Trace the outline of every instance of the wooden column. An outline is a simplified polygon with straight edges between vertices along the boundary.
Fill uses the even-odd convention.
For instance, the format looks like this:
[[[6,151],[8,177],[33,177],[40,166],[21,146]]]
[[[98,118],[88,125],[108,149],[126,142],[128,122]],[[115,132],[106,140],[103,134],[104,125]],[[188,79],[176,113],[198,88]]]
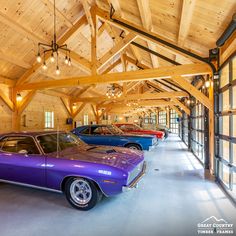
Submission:
[[[170,128],[170,110],[168,107],[166,110],[166,114],[167,124],[166,122],[167,128]]]

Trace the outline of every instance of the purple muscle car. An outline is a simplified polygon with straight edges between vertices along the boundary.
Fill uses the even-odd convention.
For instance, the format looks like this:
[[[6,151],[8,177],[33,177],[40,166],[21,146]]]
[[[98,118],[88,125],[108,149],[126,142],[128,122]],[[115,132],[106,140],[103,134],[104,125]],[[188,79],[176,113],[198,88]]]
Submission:
[[[143,153],[140,151],[123,148],[100,146],[90,146],[86,144],[73,134],[62,132],[21,132],[19,133],[8,133],[0,136],[0,181],[20,184],[28,186],[63,192],[71,205],[76,208],[82,210],[88,210],[95,206],[97,202],[101,199],[103,195],[110,196],[120,193],[125,190],[136,186],[138,182],[145,172],[146,165],[144,161]]]

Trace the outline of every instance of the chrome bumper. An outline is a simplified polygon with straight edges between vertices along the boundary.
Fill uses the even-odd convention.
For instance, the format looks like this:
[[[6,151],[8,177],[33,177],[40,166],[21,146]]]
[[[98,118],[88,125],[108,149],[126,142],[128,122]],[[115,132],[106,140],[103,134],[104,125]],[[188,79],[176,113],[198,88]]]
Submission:
[[[144,161],[143,165],[142,170],[139,174],[128,186],[124,186],[122,187],[122,191],[124,192],[128,191],[133,188],[137,188],[138,184],[138,183],[143,176],[145,175],[146,171],[146,162]]]

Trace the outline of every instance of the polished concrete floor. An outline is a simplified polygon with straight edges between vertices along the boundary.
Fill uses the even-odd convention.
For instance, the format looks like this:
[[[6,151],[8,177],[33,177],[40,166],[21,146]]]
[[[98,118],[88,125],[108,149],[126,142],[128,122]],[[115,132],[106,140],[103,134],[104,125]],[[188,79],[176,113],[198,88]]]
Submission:
[[[173,235],[182,236],[188,236],[197,235],[197,224],[212,216],[236,225],[236,208],[214,181],[205,178],[202,167],[192,154],[186,150],[186,146],[180,141],[178,137],[172,135],[169,139],[160,144],[156,150],[145,153],[148,164],[148,173],[140,183],[138,188],[115,197],[109,198],[105,198],[92,210],[85,212],[75,210],[70,207],[62,195],[55,193],[21,187],[5,184],[0,184],[0,236],[93,236],[162,236],[169,236]]]

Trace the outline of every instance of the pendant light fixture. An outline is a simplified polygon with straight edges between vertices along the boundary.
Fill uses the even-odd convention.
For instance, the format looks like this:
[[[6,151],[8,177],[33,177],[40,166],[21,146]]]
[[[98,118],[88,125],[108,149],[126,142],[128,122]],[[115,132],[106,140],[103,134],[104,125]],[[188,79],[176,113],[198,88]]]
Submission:
[[[43,67],[42,65],[43,70],[47,70],[47,66],[45,58],[45,54],[47,53],[51,53],[50,60],[51,63],[55,63],[56,61],[56,69],[55,73],[58,75],[60,74],[60,70],[58,62],[59,52],[59,50],[63,50],[65,53],[65,57],[64,61],[66,65],[71,66],[70,50],[67,48],[67,44],[59,45],[57,44],[56,29],[56,11],[55,0],[54,1],[54,30],[53,39],[51,43],[52,44],[47,44],[39,42],[38,45],[38,51],[37,58],[36,58],[38,63],[41,63],[42,61],[42,54],[43,56]]]

